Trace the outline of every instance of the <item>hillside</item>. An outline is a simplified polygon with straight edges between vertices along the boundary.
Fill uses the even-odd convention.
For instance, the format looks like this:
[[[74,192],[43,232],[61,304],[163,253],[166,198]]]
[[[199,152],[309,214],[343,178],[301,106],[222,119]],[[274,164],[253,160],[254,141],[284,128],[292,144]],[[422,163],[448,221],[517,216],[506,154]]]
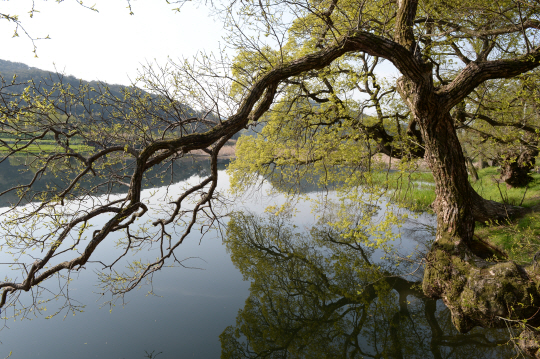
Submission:
[[[21,63],[0,59],[0,79],[3,83],[1,91],[4,98],[9,99],[13,93],[20,93],[27,87],[29,82],[33,81],[36,87],[45,90],[50,91],[55,83],[61,82],[65,87],[69,85],[74,89],[87,86],[97,89],[106,89],[107,94],[107,98],[115,98],[122,99],[123,106],[129,106],[130,103],[137,103],[137,98],[141,95],[145,97],[148,93],[138,88],[139,95],[135,95],[126,100],[124,90],[126,86],[93,81],[88,82],[77,78],[71,75],[66,75],[40,69]],[[187,117],[195,117],[204,116],[207,120],[214,118],[211,112],[209,115],[207,111],[199,112],[184,104],[178,103],[175,108],[180,110],[175,113],[166,112],[158,105],[152,109],[149,109],[153,116],[162,119],[161,129],[165,129],[177,120],[178,112]],[[99,113],[104,119],[108,119],[114,123],[119,120],[109,117],[109,111],[104,111],[100,105],[91,102],[99,96],[99,92],[89,91],[84,99],[76,105],[69,107],[69,114],[78,115],[82,119],[87,118],[89,108],[95,113]],[[191,127],[191,131],[197,132],[204,131],[208,129],[207,125],[200,123],[195,126]],[[158,95],[150,94],[151,102],[159,103],[163,99]],[[10,85],[10,84],[16,74],[16,85]],[[236,134],[233,139],[239,138],[240,134]],[[160,126],[155,127],[159,132]]]
[[[2,94],[6,98],[10,98],[12,93],[20,93],[28,86],[30,81],[34,82],[36,88],[44,90],[50,91],[55,83],[62,83],[64,88],[71,87],[74,93],[77,94],[77,89],[87,87],[95,89],[97,91],[89,91],[80,95],[78,102],[69,106],[69,114],[78,115],[81,119],[87,117],[89,109],[93,112],[98,114],[106,119],[112,120],[112,123],[119,121],[110,117],[110,111],[104,110],[99,104],[95,104],[92,100],[99,98],[103,93],[107,99],[111,99],[115,98],[120,99],[117,103],[121,103],[124,107],[137,102],[139,98],[146,96],[149,93],[137,87],[137,93],[133,93],[133,87],[129,88],[129,100],[124,92],[127,87],[122,85],[110,84],[102,82],[81,80],[71,75],[66,75],[31,67],[25,64],[0,59],[0,81],[3,81]],[[154,115],[164,119],[169,123],[178,120],[169,113],[164,112],[159,105],[150,110]],[[177,104],[180,113],[190,117],[198,117],[199,113],[188,106],[184,104]],[[151,102],[159,103],[163,98],[154,94],[150,94]],[[16,85],[10,85],[15,74],[16,76]],[[205,126],[199,126],[195,131],[199,131],[204,130]],[[103,102],[103,97],[98,102]],[[105,102],[112,103],[105,99]],[[168,127],[165,123],[164,127]]]
[[[81,84],[87,84],[94,87],[100,84],[96,81],[92,81],[90,82],[78,79],[71,75],[64,75],[49,71],[39,69],[22,63],[5,60],[0,59],[0,75],[6,82],[10,82],[13,78],[14,75],[17,75],[17,83],[25,83],[31,80],[38,82],[44,79],[51,80],[55,83],[61,79],[64,83],[69,84],[73,87],[77,87]],[[110,89],[113,94],[120,96],[123,86],[114,84],[104,84]]]

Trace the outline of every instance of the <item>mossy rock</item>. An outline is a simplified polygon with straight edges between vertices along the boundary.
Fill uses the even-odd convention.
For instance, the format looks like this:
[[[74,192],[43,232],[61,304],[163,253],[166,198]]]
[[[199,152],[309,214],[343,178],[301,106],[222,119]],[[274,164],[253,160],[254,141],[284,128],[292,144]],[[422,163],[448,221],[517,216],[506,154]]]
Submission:
[[[427,258],[428,262],[423,281],[423,290],[426,295],[435,298],[441,298],[452,313],[452,320],[458,331],[465,333],[477,325],[485,327],[505,327],[504,319],[519,320],[525,318],[531,318],[535,325],[540,324],[540,320],[534,317],[540,306],[540,296],[535,284],[522,267],[511,261],[495,263],[483,261],[470,252],[453,248],[447,241],[438,245],[434,245]]]

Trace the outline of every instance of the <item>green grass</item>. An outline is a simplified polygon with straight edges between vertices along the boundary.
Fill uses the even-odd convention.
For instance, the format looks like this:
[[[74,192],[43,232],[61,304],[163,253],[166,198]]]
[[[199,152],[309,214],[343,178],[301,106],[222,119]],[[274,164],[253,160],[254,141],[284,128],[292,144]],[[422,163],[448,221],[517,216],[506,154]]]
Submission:
[[[480,238],[492,244],[507,254],[510,259],[522,264],[530,263],[535,253],[540,252],[540,174],[531,174],[533,179],[526,188],[507,188],[505,182],[499,183],[500,172],[494,167],[490,167],[478,171],[479,180],[473,183],[469,177],[473,187],[482,197],[499,202],[528,207],[529,211],[516,218],[501,223],[483,224],[478,223],[474,233]],[[435,182],[430,172],[417,172],[407,175],[398,172],[390,173],[381,172],[373,175],[373,182],[382,185],[387,185],[392,191],[392,199],[412,210],[419,211],[431,211],[429,206],[435,199],[435,187],[428,184]]]
[[[471,183],[474,189],[484,198],[503,203],[530,208],[530,210],[517,218],[507,220],[501,223],[483,224],[478,223],[475,229],[476,235],[501,249],[513,260],[521,264],[530,263],[535,253],[540,250],[540,208],[536,208],[540,203],[540,174],[532,173],[533,179],[526,188],[507,188],[504,182],[499,183],[497,179],[501,176],[495,167],[490,167],[478,171],[479,181]]]
[[[478,224],[475,230],[476,235],[494,245],[505,252],[509,258],[521,264],[525,264],[530,263],[535,253],[540,250],[540,212],[533,211],[526,214],[519,218],[506,221],[502,223],[494,223],[490,225]]]
[[[529,207],[536,205],[540,202],[540,174],[536,173],[532,174],[533,179],[526,188],[507,188],[505,183],[499,183],[495,180],[500,177],[500,174],[495,167],[490,167],[478,171],[479,179],[477,182],[472,182],[473,187],[483,198],[493,200],[498,202]]]
[[[393,172],[389,173],[383,172],[377,172],[372,175],[372,181],[380,186],[384,186],[391,190],[391,200],[414,211],[430,211],[430,205],[435,200],[434,181],[433,176],[431,172],[415,172],[409,173]]]
[[[64,152],[65,150],[57,144],[55,140],[47,139],[41,139],[36,141],[26,148],[20,151],[22,153],[53,153]],[[93,149],[91,146],[84,145],[79,139],[79,141],[75,140],[70,143],[70,147],[77,152],[87,152]],[[5,153],[10,151],[5,147],[0,147],[0,153]],[[8,142],[12,147],[14,144],[7,141],[13,141],[13,139],[7,138],[0,138],[2,140]],[[17,148],[21,148],[25,145],[24,141],[18,142]]]
[[[434,186],[429,184],[434,184],[433,176],[431,172],[414,172],[410,174],[405,174],[398,172],[389,173],[382,172],[373,174],[373,182],[382,185],[387,185],[389,189],[393,190],[393,196],[396,201],[408,207],[413,210],[422,211],[429,210],[429,206],[435,199]],[[526,207],[530,207],[540,203],[540,174],[532,174],[533,180],[526,188],[507,188],[505,183],[500,183],[496,180],[501,176],[496,167],[490,167],[478,171],[479,179],[476,183],[469,178],[474,189],[484,198],[504,203]]]

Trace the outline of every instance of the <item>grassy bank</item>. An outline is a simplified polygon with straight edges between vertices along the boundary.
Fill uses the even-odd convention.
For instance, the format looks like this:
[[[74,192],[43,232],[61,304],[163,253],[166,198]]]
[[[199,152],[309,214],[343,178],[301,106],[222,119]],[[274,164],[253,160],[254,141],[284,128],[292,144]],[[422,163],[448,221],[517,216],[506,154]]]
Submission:
[[[372,178],[375,183],[383,184],[392,189],[396,200],[410,208],[415,210],[424,211],[429,210],[429,206],[435,199],[433,175],[429,172],[414,172],[410,174],[405,174],[398,172],[382,173],[374,174]],[[499,183],[497,179],[501,176],[496,167],[490,167],[478,171],[479,180],[474,182],[469,178],[474,189],[484,198],[503,203],[530,208],[540,203],[540,174],[532,173],[533,181],[525,188],[507,188],[505,183]]]
[[[510,259],[522,264],[530,263],[535,253],[540,250],[540,174],[532,174],[533,179],[526,188],[507,188],[505,183],[498,183],[496,180],[500,175],[496,168],[491,167],[479,171],[479,180],[472,184],[476,191],[485,198],[504,203],[529,208],[526,212],[515,218],[501,222],[484,224],[477,223],[475,234],[481,239],[497,247],[507,254]]]
[[[433,176],[431,172],[414,172],[410,173],[394,172],[380,172],[372,174],[371,179],[373,183],[390,189],[391,193],[390,197],[393,201],[414,211],[422,212],[431,210],[429,206],[435,200],[434,181]]]
[[[532,207],[540,202],[540,174],[536,173],[532,174],[533,180],[526,188],[507,188],[505,183],[499,183],[495,180],[500,177],[500,174],[495,167],[490,167],[478,171],[479,179],[477,182],[471,182],[474,189],[484,198],[504,203],[526,207]]]
[[[509,258],[521,264],[525,264],[530,263],[533,257],[540,249],[540,211],[533,210],[517,218],[500,223],[482,224],[478,224],[475,230],[475,234],[478,238],[495,246],[507,254]]]
[[[500,175],[496,167],[490,167],[478,171],[479,180],[474,182],[469,178],[474,189],[484,198],[499,202],[529,208],[518,217],[499,223],[477,223],[475,234],[478,239],[488,242],[507,254],[509,258],[523,264],[530,263],[533,257],[540,249],[540,174],[532,174],[533,180],[526,188],[507,188],[505,183],[498,182]],[[416,211],[430,211],[429,205],[435,200],[433,175],[429,172],[421,172],[405,175],[395,172],[373,177],[378,182],[385,182],[393,191],[394,200]]]

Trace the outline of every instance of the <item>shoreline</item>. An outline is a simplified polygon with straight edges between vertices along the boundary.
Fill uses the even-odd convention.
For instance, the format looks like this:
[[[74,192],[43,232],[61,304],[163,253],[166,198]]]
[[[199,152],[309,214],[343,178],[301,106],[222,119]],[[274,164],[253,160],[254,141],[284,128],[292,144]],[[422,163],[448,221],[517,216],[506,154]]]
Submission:
[[[385,169],[395,170],[399,170],[399,165],[401,161],[400,159],[392,158],[386,154],[378,153],[372,156],[372,160],[377,164],[385,166]],[[416,163],[416,171],[421,172],[432,172],[429,168],[425,159],[418,159]]]
[[[218,154],[218,159],[226,159],[230,160],[235,158],[236,144],[236,140],[229,140],[220,150]],[[203,158],[208,158],[211,156],[210,155],[202,150],[194,150],[189,152],[189,155],[191,155]]]

